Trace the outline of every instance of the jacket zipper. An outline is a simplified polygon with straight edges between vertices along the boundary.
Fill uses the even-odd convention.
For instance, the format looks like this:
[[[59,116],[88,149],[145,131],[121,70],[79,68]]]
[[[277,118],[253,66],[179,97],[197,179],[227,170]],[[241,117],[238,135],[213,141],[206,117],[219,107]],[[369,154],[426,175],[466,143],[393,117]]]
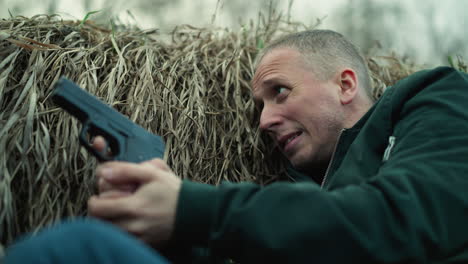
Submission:
[[[326,172],[323,178],[321,185],[321,189],[323,189],[324,186],[327,179],[328,174],[334,159],[335,154],[341,137],[343,133],[346,129],[342,129],[339,134],[335,145],[332,154],[330,161],[326,170]]]

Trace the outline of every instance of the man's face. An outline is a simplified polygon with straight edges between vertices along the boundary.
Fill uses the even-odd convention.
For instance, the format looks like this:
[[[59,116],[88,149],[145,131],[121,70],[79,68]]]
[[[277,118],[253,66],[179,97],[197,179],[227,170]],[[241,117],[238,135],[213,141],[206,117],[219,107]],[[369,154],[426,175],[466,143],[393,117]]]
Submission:
[[[307,65],[298,51],[290,48],[277,48],[266,54],[259,65],[253,79],[253,97],[261,110],[260,129],[268,133],[273,139],[281,151],[291,162],[295,167],[305,170],[313,168],[326,166],[330,159],[339,134],[344,125],[344,110],[339,98],[340,87],[334,76],[329,81],[321,81],[317,80],[311,70],[311,66]]]

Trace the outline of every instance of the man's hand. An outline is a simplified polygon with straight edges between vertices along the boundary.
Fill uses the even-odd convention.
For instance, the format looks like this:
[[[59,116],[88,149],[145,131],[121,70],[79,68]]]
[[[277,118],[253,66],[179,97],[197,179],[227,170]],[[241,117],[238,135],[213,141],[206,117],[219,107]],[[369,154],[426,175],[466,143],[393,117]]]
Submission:
[[[107,193],[113,189],[105,190],[98,196],[91,197],[88,202],[88,211],[89,215],[108,221],[122,228],[152,246],[158,246],[169,240],[172,234],[175,222],[176,207],[181,186],[181,181],[170,169],[165,162],[160,159],[156,159],[138,164],[123,162],[107,162],[98,166],[96,176],[97,174],[98,181],[106,183],[106,186],[138,186],[136,190],[129,191],[125,196],[123,191],[117,195],[110,195]]]
[[[99,197],[119,197],[126,196],[135,192],[138,187],[137,184],[133,183],[113,184],[102,177],[97,179],[97,185],[98,189]],[[102,153],[106,156],[112,156],[111,150],[107,147],[107,143],[102,136],[98,136],[93,138],[92,145],[97,151]]]

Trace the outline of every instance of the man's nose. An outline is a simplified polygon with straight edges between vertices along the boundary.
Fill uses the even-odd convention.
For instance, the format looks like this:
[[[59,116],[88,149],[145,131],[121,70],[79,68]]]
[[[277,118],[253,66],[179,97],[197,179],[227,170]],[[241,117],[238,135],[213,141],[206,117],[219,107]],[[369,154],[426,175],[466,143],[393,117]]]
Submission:
[[[267,132],[273,132],[273,128],[278,125],[281,124],[281,116],[276,113],[276,111],[275,110],[268,106],[266,104],[262,110],[260,117],[260,121],[259,128],[264,131]]]

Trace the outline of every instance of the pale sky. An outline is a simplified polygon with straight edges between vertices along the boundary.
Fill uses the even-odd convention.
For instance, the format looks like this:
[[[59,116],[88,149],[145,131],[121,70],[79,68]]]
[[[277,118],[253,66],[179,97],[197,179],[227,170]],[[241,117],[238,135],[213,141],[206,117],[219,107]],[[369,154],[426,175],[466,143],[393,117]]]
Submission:
[[[218,10],[215,22],[216,26],[235,28],[239,26],[238,17],[242,17],[244,22],[257,17],[260,5],[268,0],[189,0],[170,1],[170,4],[163,6],[156,4],[161,0],[145,1],[153,4],[147,9],[143,10],[136,8],[140,0],[91,0],[91,10],[84,10],[82,0],[60,0],[57,7],[58,13],[66,19],[82,19],[88,11],[101,10],[108,8],[113,8],[113,14],[118,16],[125,22],[135,23],[126,12],[131,11],[136,20],[137,25],[143,28],[158,28],[169,32],[175,25],[186,24],[201,27],[210,25],[218,3]],[[390,3],[397,3],[405,8],[410,15],[407,22],[387,18],[389,27],[396,30],[391,31],[392,49],[398,52],[407,51],[412,55],[417,62],[427,63],[435,51],[427,48],[427,44],[439,40],[430,38],[431,32],[427,32],[425,13],[421,11],[429,3],[437,0],[394,0]],[[443,38],[439,37],[442,43],[451,39],[466,35],[465,30],[467,26],[467,16],[463,10],[468,10],[468,0],[447,0],[437,2],[433,19],[435,28],[430,30],[442,32]],[[336,29],[336,22],[340,18],[336,15],[338,10],[342,12],[346,5],[350,0],[294,0],[291,12],[292,19],[311,26],[317,19],[326,17],[320,28]],[[18,5],[23,10],[20,14],[28,17],[39,14],[44,14],[51,0],[0,0],[0,18],[9,17],[8,9]],[[227,7],[227,1],[235,1],[249,6],[244,14],[232,14]],[[278,10],[287,13],[289,0],[278,0],[279,6]],[[157,21],[163,21],[164,25],[157,25]],[[389,2],[385,0],[373,0],[380,2]],[[348,12],[355,12],[355,10],[344,10]],[[467,59],[468,54],[461,54]],[[154,19],[157,15],[159,20]],[[386,9],[381,12],[385,14]],[[391,34],[385,32],[381,34]]]

